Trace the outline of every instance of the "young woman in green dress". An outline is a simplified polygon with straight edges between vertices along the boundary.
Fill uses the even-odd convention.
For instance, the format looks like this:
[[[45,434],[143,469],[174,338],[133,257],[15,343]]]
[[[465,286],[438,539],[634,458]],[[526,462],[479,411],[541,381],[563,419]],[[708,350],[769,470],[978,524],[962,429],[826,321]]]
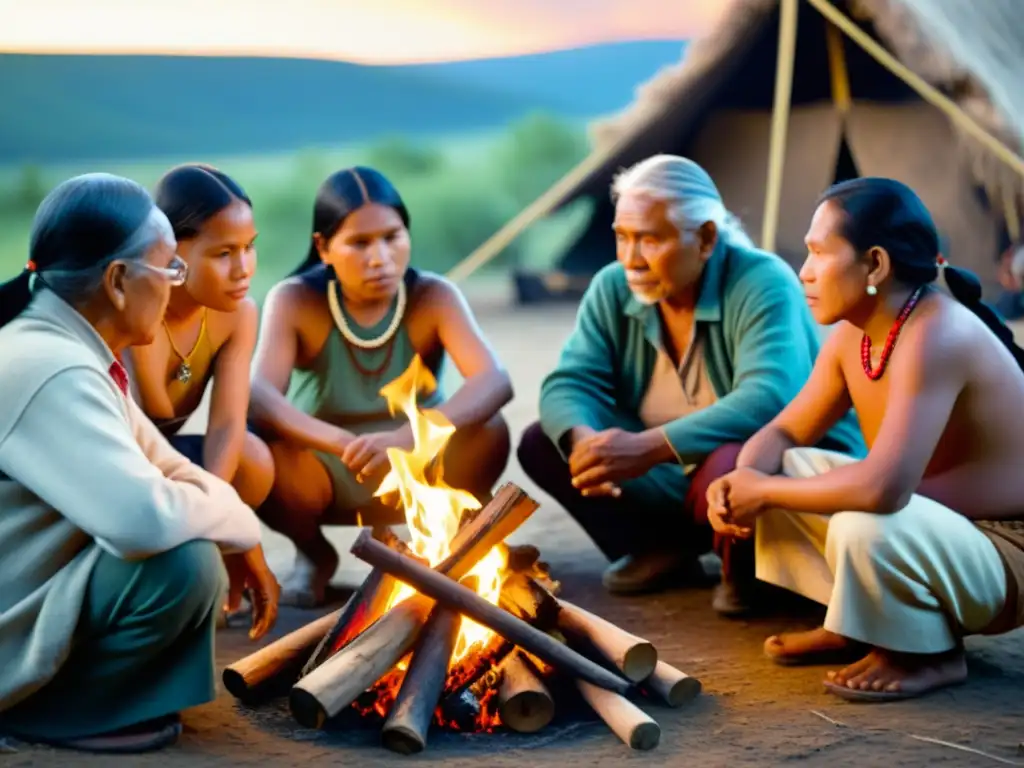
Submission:
[[[457,429],[443,452],[444,482],[485,499],[505,468],[510,450],[508,429],[499,411],[513,398],[511,380],[477,325],[462,293],[444,277],[410,268],[409,213],[397,190],[380,172],[359,166],[334,173],[320,186],[315,203],[309,254],[293,274],[270,291],[263,310],[263,327],[257,350],[249,418],[269,443],[275,466],[275,479],[268,501],[257,511],[266,524],[290,538],[297,550],[296,567],[281,599],[298,604],[320,604],[338,564],[338,556],[320,526],[404,523],[404,516],[373,497],[388,468],[387,448],[413,448],[412,432],[404,415],[393,416],[379,390],[405,372],[417,356],[440,382],[442,365],[449,356],[465,382],[448,399],[439,389],[419,395],[418,407],[437,410]]]

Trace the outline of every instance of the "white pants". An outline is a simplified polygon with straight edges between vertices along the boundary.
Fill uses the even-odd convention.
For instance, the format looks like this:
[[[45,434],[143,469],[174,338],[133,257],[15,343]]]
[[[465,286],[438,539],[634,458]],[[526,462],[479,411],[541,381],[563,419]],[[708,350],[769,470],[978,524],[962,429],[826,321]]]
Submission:
[[[994,543],[965,517],[925,497],[915,495],[901,511],[887,515],[847,511],[828,516],[771,509],[757,520],[755,538],[756,578],[787,589],[827,606],[824,627],[834,633],[874,646],[901,652],[927,654],[951,650],[961,636],[982,631],[999,615],[1008,594],[1005,569]],[[856,460],[841,454],[809,448],[787,450],[782,472],[789,477],[812,477]]]

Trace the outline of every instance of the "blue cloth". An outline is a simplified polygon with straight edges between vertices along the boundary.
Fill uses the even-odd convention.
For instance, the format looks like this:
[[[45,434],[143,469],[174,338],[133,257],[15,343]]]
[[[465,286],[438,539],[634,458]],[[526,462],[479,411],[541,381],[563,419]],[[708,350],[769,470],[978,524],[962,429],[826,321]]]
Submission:
[[[197,466],[204,467],[203,458],[203,447],[205,439],[205,435],[199,434],[178,434],[169,436],[168,440],[172,446]]]

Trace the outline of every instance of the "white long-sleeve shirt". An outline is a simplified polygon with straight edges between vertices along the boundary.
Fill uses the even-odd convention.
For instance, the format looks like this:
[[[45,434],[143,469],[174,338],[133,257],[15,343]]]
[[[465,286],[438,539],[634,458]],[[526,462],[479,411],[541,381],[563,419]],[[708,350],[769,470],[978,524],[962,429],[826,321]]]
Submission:
[[[0,711],[14,705],[50,680],[68,656],[93,566],[102,551],[126,560],[143,559],[196,539],[212,540],[227,550],[247,550],[260,542],[260,522],[229,484],[193,464],[175,450],[129,397],[123,394],[108,372],[115,359],[102,339],[82,316],[51,292],[43,290],[23,315],[0,331],[0,671]]]

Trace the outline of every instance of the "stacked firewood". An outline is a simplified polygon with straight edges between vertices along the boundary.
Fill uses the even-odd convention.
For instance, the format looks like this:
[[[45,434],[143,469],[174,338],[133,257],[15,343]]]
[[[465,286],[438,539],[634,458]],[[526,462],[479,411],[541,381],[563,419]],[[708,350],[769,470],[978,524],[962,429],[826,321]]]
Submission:
[[[556,711],[552,688],[568,682],[617,736],[634,749],[651,749],[659,743],[660,727],[631,700],[639,696],[677,708],[700,694],[700,682],[660,660],[654,645],[563,599],[534,546],[508,546],[505,541],[539,506],[515,484],[506,484],[477,515],[467,518],[450,544],[450,556],[434,568],[418,558],[392,532],[363,530],[350,552],[373,568],[345,606],[287,635],[224,669],[224,684],[237,699],[252,703],[287,694],[292,715],[302,726],[319,728],[351,709],[384,717],[382,740],[385,747],[406,754],[424,750],[431,723],[459,730],[489,730],[498,725],[520,732],[535,732],[550,723]],[[503,548],[507,566],[497,606],[476,594],[472,569],[495,546]],[[493,631],[489,641],[454,664],[450,663],[464,616]],[[415,589],[415,595],[387,608],[399,581]]]

